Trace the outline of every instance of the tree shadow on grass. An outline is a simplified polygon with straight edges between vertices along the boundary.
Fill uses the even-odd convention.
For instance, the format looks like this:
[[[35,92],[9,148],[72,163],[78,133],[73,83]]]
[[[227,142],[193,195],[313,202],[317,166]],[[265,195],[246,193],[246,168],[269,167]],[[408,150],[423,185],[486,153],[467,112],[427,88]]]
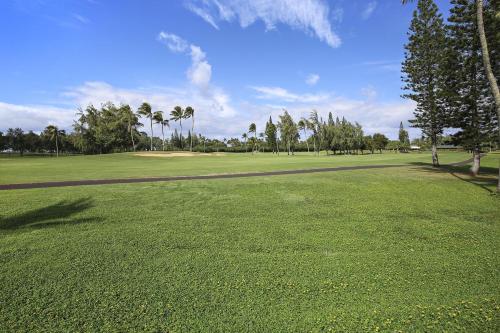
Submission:
[[[94,217],[86,218],[74,218],[73,215],[80,213],[92,207],[94,202],[89,198],[84,198],[72,201],[63,200],[55,204],[49,206],[28,211],[24,213],[8,217],[0,217],[0,230],[2,229],[6,230],[30,227],[31,228],[39,228],[67,224],[78,224],[90,222],[96,222],[100,219]]]
[[[414,162],[409,164],[413,165],[418,166],[420,170],[427,172],[436,173],[447,173],[460,180],[474,185],[479,187],[491,194],[496,194],[495,187],[497,180],[495,177],[498,173],[498,169],[490,167],[480,167],[480,173],[477,177],[473,177],[470,173],[470,165],[442,165],[439,167],[435,167],[430,163],[418,162]]]

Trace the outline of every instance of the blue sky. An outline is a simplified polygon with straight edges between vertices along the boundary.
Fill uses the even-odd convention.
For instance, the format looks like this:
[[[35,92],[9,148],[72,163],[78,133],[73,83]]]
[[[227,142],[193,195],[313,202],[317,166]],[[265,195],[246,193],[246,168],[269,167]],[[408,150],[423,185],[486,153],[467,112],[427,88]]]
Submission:
[[[399,122],[409,120],[414,106],[401,98],[400,63],[403,57],[403,45],[414,5],[403,6],[396,0],[161,0],[5,0],[0,3],[0,43],[4,46],[0,58],[0,131],[12,126],[39,131],[51,122],[69,130],[77,108],[92,103],[96,105],[109,100],[118,103],[129,103],[135,108],[143,101],[150,101],[155,109],[169,111],[176,105],[193,105],[196,111],[198,130],[205,134],[222,137],[240,136],[253,121],[262,129],[265,121],[271,114],[275,117],[286,107],[295,117],[306,116],[314,107],[324,116],[329,112],[360,122],[368,133],[380,131],[392,138],[396,138]],[[450,7],[447,1],[437,1],[444,12]],[[419,134],[412,130],[413,137]]]

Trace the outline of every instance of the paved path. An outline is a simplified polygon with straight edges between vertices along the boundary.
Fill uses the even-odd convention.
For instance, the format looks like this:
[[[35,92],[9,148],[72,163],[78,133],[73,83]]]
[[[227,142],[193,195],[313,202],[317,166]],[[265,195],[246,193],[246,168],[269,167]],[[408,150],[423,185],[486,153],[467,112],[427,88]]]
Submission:
[[[101,179],[91,180],[59,181],[29,183],[7,184],[0,185],[0,190],[33,189],[42,188],[93,185],[118,184],[152,182],[166,182],[171,181],[194,180],[221,179],[250,177],[273,176],[281,175],[304,174],[341,171],[358,170],[377,169],[399,167],[411,166],[411,164],[392,164],[390,165],[378,165],[352,166],[321,168],[275,171],[226,174],[203,175],[185,176],[150,177],[144,178]],[[452,166],[459,166],[469,164],[472,159],[452,164]]]

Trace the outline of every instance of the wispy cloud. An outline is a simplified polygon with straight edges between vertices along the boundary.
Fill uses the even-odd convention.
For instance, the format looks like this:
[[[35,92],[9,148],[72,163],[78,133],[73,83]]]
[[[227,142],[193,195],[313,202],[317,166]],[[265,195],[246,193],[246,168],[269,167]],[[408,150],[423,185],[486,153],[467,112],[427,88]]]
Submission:
[[[187,9],[199,16],[215,28],[218,29],[217,21],[224,21],[231,22],[237,20],[241,27],[245,28],[260,20],[265,23],[266,29],[271,30],[275,29],[278,24],[284,24],[296,29],[314,35],[319,39],[332,47],[338,47],[341,43],[341,39],[332,29],[330,21],[330,8],[327,2],[320,0],[282,0],[266,1],[244,0],[189,0],[185,3]],[[336,8],[334,12],[334,19],[342,18],[342,9]]]
[[[367,3],[363,10],[361,14],[362,19],[366,20],[367,19],[371,17],[377,6],[377,1],[371,1]]]
[[[160,32],[157,38],[159,41],[163,43],[173,52],[179,53],[184,52],[188,49],[188,45],[187,41],[186,41],[180,37],[174,34],[165,32],[161,31],[163,32]]]
[[[391,60],[379,60],[375,61],[369,61],[363,62],[358,65],[365,66],[366,66],[381,70],[388,71],[400,71],[401,69],[401,61]]]
[[[290,102],[297,103],[315,103],[327,100],[331,95],[322,93],[314,94],[298,94],[289,92],[288,90],[280,87],[257,86],[253,86],[252,89],[259,93],[256,97],[259,99],[265,99],[270,100]]]
[[[79,14],[73,14],[72,16],[78,21],[83,24],[88,24],[90,22],[89,19]]]
[[[307,84],[312,86],[318,84],[316,83],[320,80],[320,76],[317,74],[309,74],[305,81],[306,83]]]
[[[191,3],[187,3],[185,7],[200,17],[216,29],[219,30],[219,28],[215,21],[214,17],[210,14],[210,12],[205,9],[196,6]]]

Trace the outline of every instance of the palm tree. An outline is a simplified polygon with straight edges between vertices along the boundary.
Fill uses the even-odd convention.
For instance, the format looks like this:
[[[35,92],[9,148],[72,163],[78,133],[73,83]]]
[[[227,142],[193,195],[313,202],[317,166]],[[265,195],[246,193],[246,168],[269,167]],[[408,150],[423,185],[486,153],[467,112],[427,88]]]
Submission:
[[[318,136],[319,132],[320,122],[318,113],[315,109],[310,113],[309,122],[309,127],[313,132],[313,138],[314,150],[316,153],[316,137]],[[321,149],[321,146],[319,142],[318,151],[318,157]]]
[[[52,125],[48,125],[45,130],[46,132],[49,136],[49,140],[51,141],[55,140],[56,148],[56,157],[60,156],[59,155],[59,151],[58,138],[61,133],[56,126]]]
[[[145,117],[150,119],[150,127],[151,131],[150,144],[150,149],[152,152],[153,148],[153,117],[152,108],[150,104],[145,102],[139,107],[138,112],[139,116],[145,116]]]
[[[134,132],[135,131],[137,127],[139,127],[143,126],[138,120],[138,116],[132,111],[129,105],[123,105],[121,108],[123,118],[127,124],[127,131],[130,133],[133,150],[134,151],[135,151],[135,147]]]
[[[307,138],[307,134],[306,130],[308,129],[308,120],[303,117],[297,123],[299,130],[303,130],[304,134],[305,141],[307,146],[307,150],[309,154],[309,147]]]
[[[165,144],[164,127],[169,127],[169,121],[168,119],[164,119],[162,111],[155,111],[153,115],[153,119],[155,122],[156,123],[161,125],[162,133],[162,149],[164,152],[165,148]]]
[[[173,110],[170,112],[171,118],[170,120],[179,121],[180,123],[180,140],[181,150],[183,149],[182,144],[183,144],[182,129],[182,119],[185,118],[185,110],[181,108],[183,107],[177,106],[175,106]]]
[[[247,133],[243,133],[242,136],[242,137],[244,140],[245,148],[246,153],[247,151],[247,141],[248,137]]]
[[[185,110],[185,117],[186,119],[191,118],[192,120],[192,124],[190,142],[190,151],[192,151],[193,145],[194,126],[194,114],[195,110],[190,106],[187,106]]]
[[[257,136],[256,129],[256,125],[255,123],[251,123],[249,127],[249,133],[254,133],[254,143],[252,147],[252,155],[254,152],[255,148],[255,144]]]

